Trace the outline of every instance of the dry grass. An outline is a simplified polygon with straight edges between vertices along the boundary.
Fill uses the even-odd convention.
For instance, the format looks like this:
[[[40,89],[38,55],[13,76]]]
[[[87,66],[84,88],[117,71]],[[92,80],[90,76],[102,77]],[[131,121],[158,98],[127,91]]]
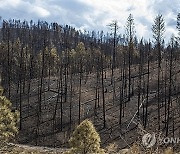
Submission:
[[[51,148],[43,147],[29,146],[25,145],[15,144],[9,143],[11,144],[6,144],[4,147],[0,148],[0,154],[62,154],[66,151],[65,149]]]
[[[68,150],[66,149],[48,148],[44,147],[40,147],[30,146],[15,144],[9,144],[0,149],[0,154],[62,154]],[[130,147],[132,148],[126,149],[118,150],[118,145],[114,143],[110,144],[105,148],[106,154],[180,154],[180,152],[174,152],[172,148],[170,147],[164,150],[158,148],[156,149],[145,149],[145,150],[140,146],[142,145],[134,144]]]
[[[130,147],[132,148],[127,149],[123,149],[118,151],[117,149],[117,145],[114,143],[106,147],[106,153],[109,154],[180,154],[180,152],[174,152],[172,148],[170,147],[167,148],[163,150],[164,149],[159,149],[158,147],[155,149],[145,149],[141,147],[143,146],[136,144],[134,144]]]

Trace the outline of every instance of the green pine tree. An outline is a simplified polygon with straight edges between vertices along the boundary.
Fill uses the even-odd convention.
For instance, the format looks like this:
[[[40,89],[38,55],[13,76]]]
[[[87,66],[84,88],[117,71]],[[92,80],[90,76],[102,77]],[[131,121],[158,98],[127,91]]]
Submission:
[[[82,121],[80,124],[75,130],[73,133],[72,138],[71,136],[69,143],[70,141],[71,150],[67,153],[76,154],[91,154],[89,153],[98,154],[104,154],[104,150],[100,148],[100,137],[98,133],[96,131],[91,121],[87,120]]]
[[[6,97],[2,95],[3,93],[3,89],[0,85],[0,146],[7,142],[15,136],[16,133],[17,135],[18,130],[17,126],[16,126],[19,119],[19,112],[15,111],[16,112],[12,112],[11,108],[12,104],[11,103]]]

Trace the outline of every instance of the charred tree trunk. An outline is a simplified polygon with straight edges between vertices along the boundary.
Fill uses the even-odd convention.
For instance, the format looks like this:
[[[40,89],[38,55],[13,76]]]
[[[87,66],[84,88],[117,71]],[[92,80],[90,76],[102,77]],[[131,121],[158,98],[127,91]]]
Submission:
[[[102,94],[103,108],[103,126],[105,129],[106,125],[106,115],[105,111],[106,113],[105,104],[105,99],[104,86],[104,70],[103,72],[104,68],[103,70],[104,65],[103,62],[103,58],[101,54],[101,80]]]

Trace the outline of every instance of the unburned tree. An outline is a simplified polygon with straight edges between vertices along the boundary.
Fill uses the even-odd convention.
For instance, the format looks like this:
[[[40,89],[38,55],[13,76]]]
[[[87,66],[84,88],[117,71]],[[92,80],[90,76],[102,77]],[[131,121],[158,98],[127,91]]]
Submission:
[[[2,95],[3,93],[3,89],[0,85],[0,147],[5,143],[14,137],[17,133],[18,132],[17,123],[19,119],[19,112],[15,111],[16,112],[12,112],[11,106],[12,106],[11,102],[4,96]]]
[[[104,150],[100,148],[100,137],[98,133],[96,131],[91,121],[87,120],[82,121],[80,124],[75,130],[73,133],[72,138],[71,136],[69,143],[70,141],[71,150],[67,153],[70,153],[75,154],[73,153],[84,154],[93,153],[100,154],[104,154]]]

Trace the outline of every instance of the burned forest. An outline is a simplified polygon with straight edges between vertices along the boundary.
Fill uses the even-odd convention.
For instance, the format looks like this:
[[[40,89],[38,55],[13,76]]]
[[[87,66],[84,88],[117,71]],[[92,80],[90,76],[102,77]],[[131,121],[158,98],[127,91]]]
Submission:
[[[86,119],[90,119],[100,135],[103,148],[110,143],[117,143],[120,149],[125,148],[137,141],[143,131],[161,133],[163,136],[174,137],[180,136],[180,43],[179,39],[180,35],[176,36],[172,36],[168,42],[164,42],[165,21],[162,15],[157,15],[154,19],[154,23],[151,30],[153,36],[152,40],[141,39],[137,39],[135,31],[135,26],[133,17],[130,13],[125,26],[125,34],[121,36],[118,32],[119,27],[117,22],[115,21],[108,25],[109,29],[108,33],[101,31],[82,31],[67,25],[61,25],[57,23],[48,23],[44,21],[30,22],[11,19],[11,20],[3,20],[0,32],[0,66],[1,84],[4,89],[4,95],[13,103],[13,109],[20,111],[19,133],[16,139],[19,143],[34,145],[54,147],[68,147],[68,141],[72,133],[76,126]],[[180,33],[180,13],[177,17],[177,27],[173,27]],[[180,148],[177,144],[175,148]]]

